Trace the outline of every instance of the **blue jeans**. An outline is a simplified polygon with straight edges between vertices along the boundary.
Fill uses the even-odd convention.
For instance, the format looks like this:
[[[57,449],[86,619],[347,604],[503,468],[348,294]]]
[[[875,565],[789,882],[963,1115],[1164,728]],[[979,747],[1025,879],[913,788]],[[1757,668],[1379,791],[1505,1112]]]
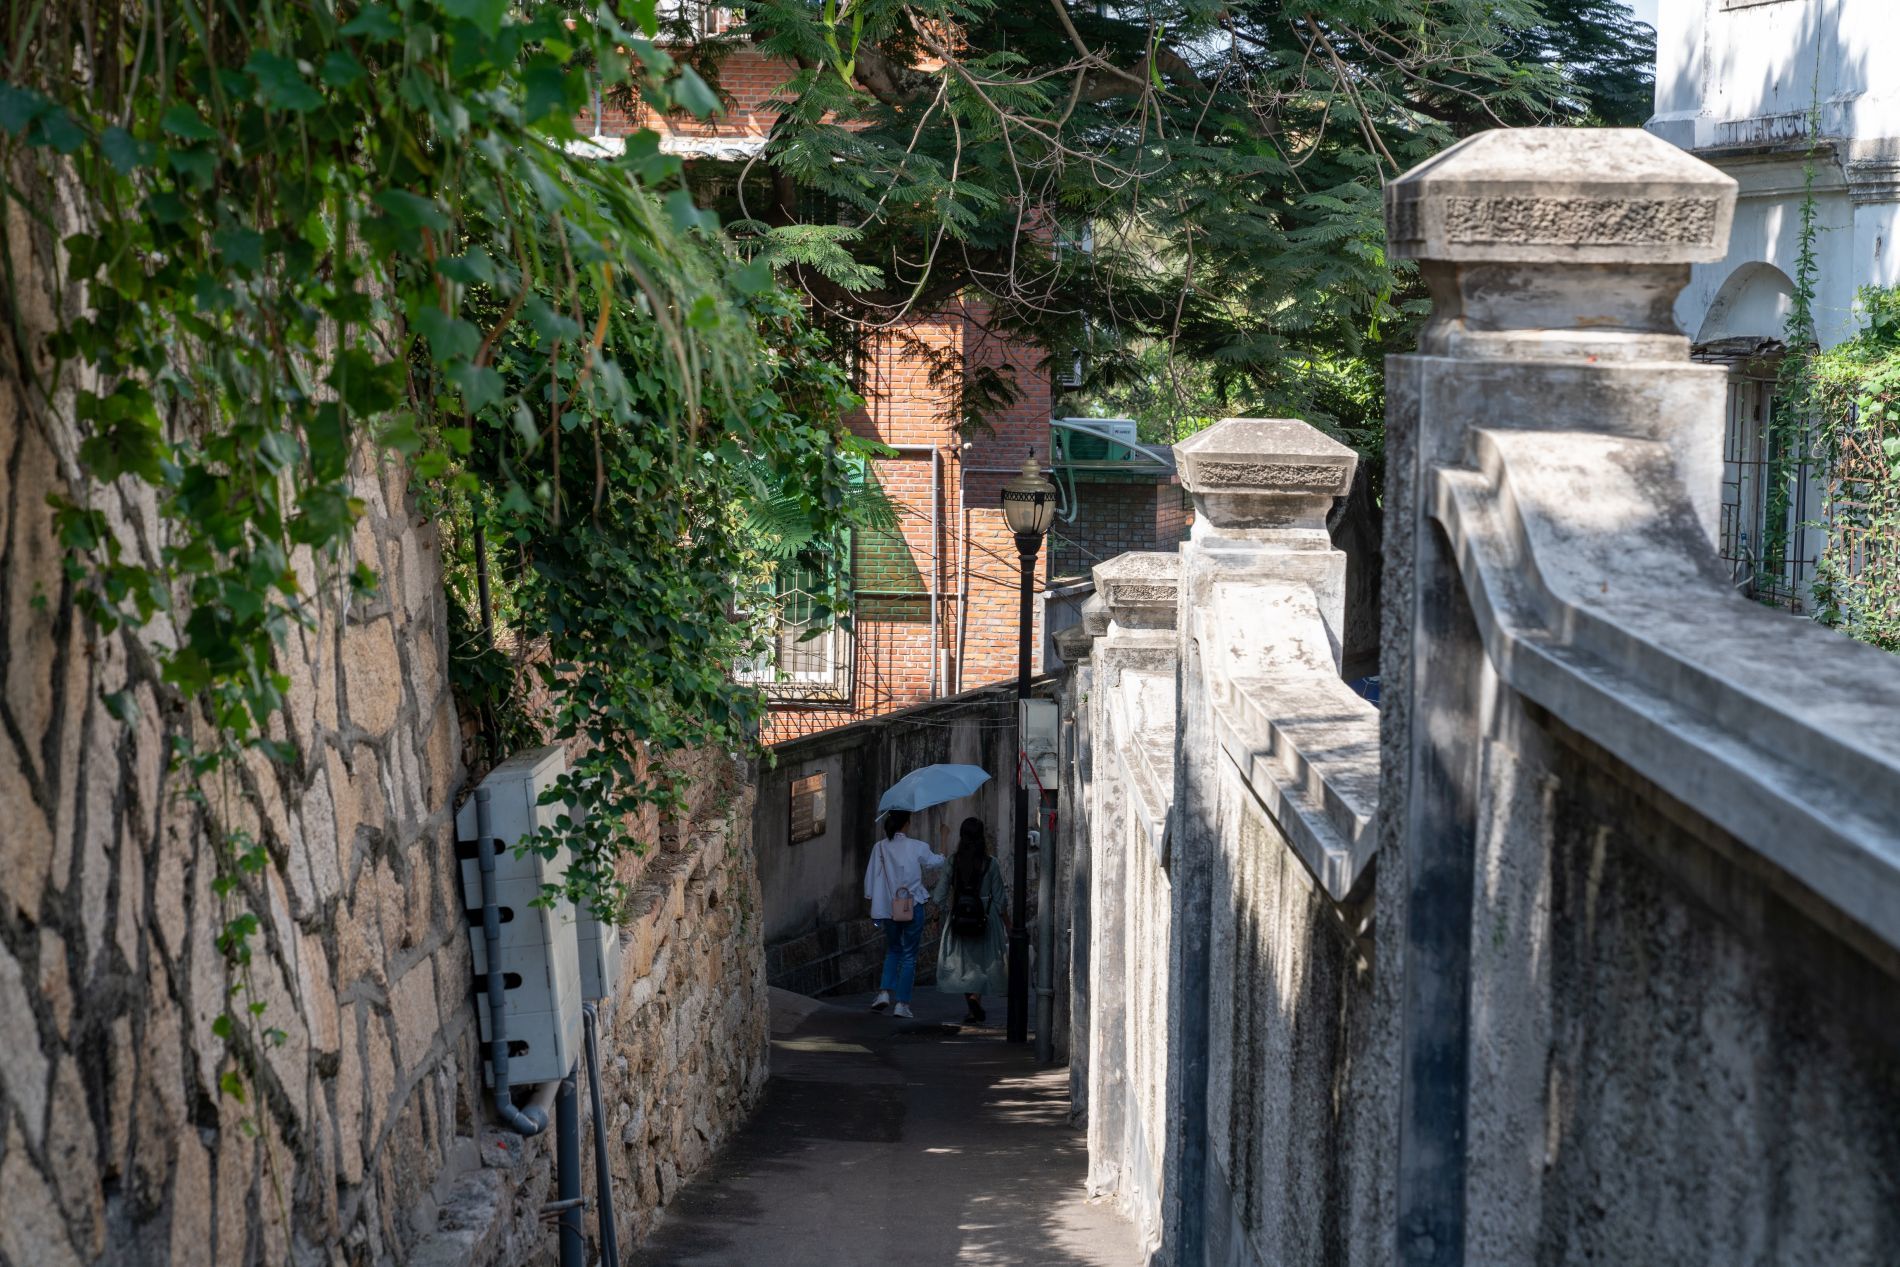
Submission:
[[[887,947],[882,972],[880,988],[891,992],[896,1002],[908,1003],[911,997],[924,924],[924,903],[917,903],[912,921],[900,922],[887,919],[876,921],[885,933]]]

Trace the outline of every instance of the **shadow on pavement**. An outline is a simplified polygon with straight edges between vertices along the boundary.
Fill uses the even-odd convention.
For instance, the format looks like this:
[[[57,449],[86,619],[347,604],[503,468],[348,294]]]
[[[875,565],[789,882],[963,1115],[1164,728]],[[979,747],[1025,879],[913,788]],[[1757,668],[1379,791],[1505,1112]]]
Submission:
[[[960,999],[919,991],[916,1022],[869,1013],[861,999],[815,1008],[800,1001],[801,1017],[774,1024],[772,1075],[761,1108],[709,1169],[683,1190],[648,1243],[627,1260],[638,1267],[887,1267],[888,1263],[965,1265],[1046,1264],[1050,1267],[1138,1267],[1133,1229],[1113,1209],[1085,1198],[1086,1145],[1081,1132],[1069,1126],[1066,1072],[1036,1067],[1030,1048],[1005,1044],[998,1028],[963,1028]]]

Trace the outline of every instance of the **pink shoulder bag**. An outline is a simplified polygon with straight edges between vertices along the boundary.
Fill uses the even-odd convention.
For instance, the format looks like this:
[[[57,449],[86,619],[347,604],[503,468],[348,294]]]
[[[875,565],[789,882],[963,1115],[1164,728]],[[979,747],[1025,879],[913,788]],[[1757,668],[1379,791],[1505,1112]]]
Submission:
[[[904,890],[892,889],[890,920],[896,922],[911,922],[915,916],[915,899],[906,887]],[[877,845],[879,868],[887,889],[892,888],[890,881],[884,845],[889,841],[882,841]]]

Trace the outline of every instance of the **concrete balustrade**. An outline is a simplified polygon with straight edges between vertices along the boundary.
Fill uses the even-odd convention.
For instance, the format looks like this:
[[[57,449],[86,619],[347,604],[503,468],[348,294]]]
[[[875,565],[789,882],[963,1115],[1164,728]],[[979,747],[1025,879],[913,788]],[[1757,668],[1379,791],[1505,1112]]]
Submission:
[[[1488,132],[1456,146],[1387,187],[1390,249],[1417,262],[1435,303],[1417,353],[1389,359],[1380,708],[1339,680],[1346,564],[1325,529],[1355,470],[1353,453],[1295,420],[1228,419],[1176,448],[1197,521],[1179,555],[1125,555],[1095,569],[1104,614],[1073,637],[1064,694],[1080,728],[1067,770],[1078,876],[1074,1000],[1094,1185],[1140,1218],[1160,1261],[1181,1264],[1885,1262],[1900,1232],[1900,660],[1737,596],[1712,547],[1723,471],[1726,371],[1692,363],[1672,310],[1692,263],[1721,257],[1734,205],[1732,180],[1640,131]]]

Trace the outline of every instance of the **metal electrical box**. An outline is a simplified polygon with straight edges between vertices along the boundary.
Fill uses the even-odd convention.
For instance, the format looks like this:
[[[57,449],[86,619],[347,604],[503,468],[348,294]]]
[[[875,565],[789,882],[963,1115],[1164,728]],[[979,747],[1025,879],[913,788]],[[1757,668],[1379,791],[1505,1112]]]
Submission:
[[[1019,771],[1019,779],[1026,788],[1055,792],[1059,785],[1059,749],[1058,704],[1053,700],[1029,699],[1019,701],[1019,741],[1026,760]]]
[[[582,904],[577,912],[576,931],[582,996],[587,1002],[611,1001],[618,977],[621,958],[618,927],[609,920],[596,915],[590,904]]]
[[[535,905],[545,885],[562,883],[568,866],[565,847],[548,859],[533,851],[517,857],[514,845],[555,822],[564,806],[539,804],[541,796],[567,769],[562,749],[551,746],[520,753],[494,768],[481,782],[491,793],[491,830],[497,839],[495,886],[501,921],[499,951],[503,962],[511,1081],[524,1084],[562,1079],[573,1067],[580,1051],[583,999],[575,906],[563,897],[550,905]],[[485,981],[489,969],[482,923],[482,887],[477,846],[476,803],[472,796],[457,812],[458,854],[476,978],[479,1037],[486,1045],[492,1034]]]

